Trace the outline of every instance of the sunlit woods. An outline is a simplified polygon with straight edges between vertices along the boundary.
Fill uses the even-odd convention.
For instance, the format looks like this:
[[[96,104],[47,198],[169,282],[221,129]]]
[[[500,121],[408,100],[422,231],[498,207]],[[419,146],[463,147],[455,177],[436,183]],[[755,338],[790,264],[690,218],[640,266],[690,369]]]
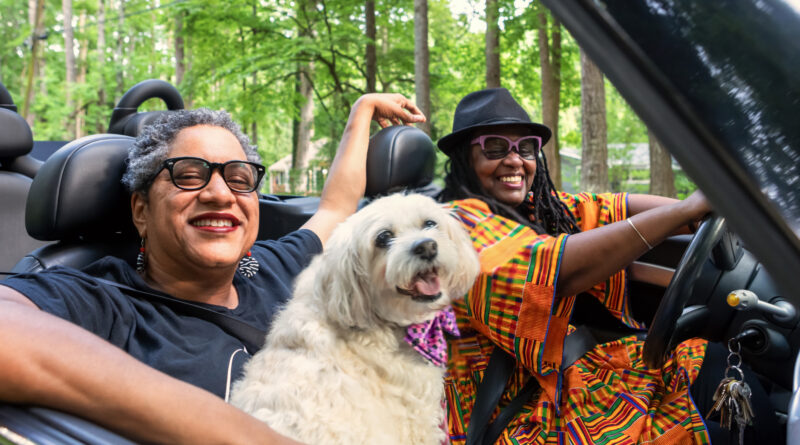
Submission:
[[[690,187],[678,171],[674,179],[669,157],[656,146],[648,163],[648,131],[608,81],[596,76],[591,88],[583,87],[580,51],[568,32],[537,1],[483,0],[131,0],[0,0],[0,77],[39,140],[64,140],[105,131],[113,105],[129,87],[144,79],[159,78],[177,85],[188,107],[223,108],[230,111],[258,146],[267,167],[289,155],[291,172],[284,180],[286,192],[317,192],[352,103],[364,92],[401,92],[426,109],[430,121],[424,128],[435,140],[450,132],[453,112],[460,97],[473,90],[498,85],[508,88],[534,118],[554,128],[554,138],[545,149],[555,181],[566,189],[581,190],[584,184],[596,191],[606,189],[649,192],[649,170],[654,170],[653,192],[684,195]],[[583,139],[602,130],[610,147],[608,153],[572,162],[568,156],[598,145],[596,139]],[[601,129],[585,129],[587,103],[605,115],[588,119]],[[584,178],[587,169],[609,177],[589,183]],[[158,99],[146,102],[143,109],[162,109]],[[593,91],[605,91],[605,98],[592,96]],[[638,155],[645,152],[643,166]]]

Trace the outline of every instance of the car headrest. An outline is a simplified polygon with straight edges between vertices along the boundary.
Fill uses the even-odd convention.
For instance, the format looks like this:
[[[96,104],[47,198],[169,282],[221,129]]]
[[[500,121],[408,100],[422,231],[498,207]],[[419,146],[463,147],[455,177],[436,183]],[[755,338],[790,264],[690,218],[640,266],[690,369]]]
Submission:
[[[149,112],[136,113],[127,116],[119,123],[113,127],[109,127],[109,133],[121,134],[133,137],[139,136],[144,127],[154,123],[161,117],[171,113],[171,111],[151,111]]]
[[[4,85],[0,81],[0,108],[1,108],[16,112],[17,108],[13,101],[12,97]]]
[[[136,231],[131,220],[130,198],[121,181],[126,165],[128,150],[135,139],[124,135],[99,134],[78,139],[65,145],[47,159],[32,182],[26,205],[25,223],[28,233],[35,238],[43,241],[81,239],[102,239],[135,235]]]
[[[370,197],[387,194],[402,190],[419,188],[428,185],[433,179],[434,170],[436,161],[436,150],[433,142],[423,131],[417,128],[408,126],[390,126],[380,131],[370,138],[367,159],[367,182],[365,196]]]
[[[142,129],[170,111],[184,109],[184,102],[178,90],[172,85],[162,80],[154,79],[148,79],[133,86],[124,94],[113,111],[109,124],[108,133],[125,135],[135,137],[139,135]],[[167,111],[138,112],[138,107],[150,98],[160,98],[167,106]]]
[[[4,108],[0,108],[0,141],[0,163],[3,160],[8,160],[28,154],[32,150],[33,144],[33,136],[30,128],[26,121],[20,115],[13,111]]]

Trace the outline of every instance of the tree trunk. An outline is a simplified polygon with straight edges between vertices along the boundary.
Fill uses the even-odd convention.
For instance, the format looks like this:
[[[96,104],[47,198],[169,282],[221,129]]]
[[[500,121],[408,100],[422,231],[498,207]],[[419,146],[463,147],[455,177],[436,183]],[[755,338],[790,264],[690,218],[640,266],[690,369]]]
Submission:
[[[431,114],[430,87],[429,58],[428,35],[428,13],[427,0],[414,0],[414,31],[415,49],[414,53],[415,61],[415,87],[416,95],[415,100],[417,106],[427,118],[426,122],[416,125],[428,135],[431,136],[430,112]]]
[[[87,68],[88,62],[88,51],[89,43],[88,38],[81,42],[78,61],[80,66],[76,80],[76,85],[81,85],[86,83]],[[75,135],[76,139],[85,135],[85,124],[86,112],[85,105],[82,98],[77,98],[76,104]],[[83,30],[86,27],[87,15],[85,10],[82,10],[80,15],[79,22],[79,29]]]
[[[486,72],[486,84],[487,88],[493,88],[500,87],[500,64],[499,41],[499,9],[498,0],[486,0],[486,23],[485,46]]]
[[[251,143],[257,146],[259,145],[258,140],[258,130],[257,119],[254,118],[253,122],[251,124]],[[257,72],[253,72],[251,77],[252,81],[253,89],[258,91],[258,79]]]
[[[307,169],[310,161],[309,155],[313,130],[314,99],[311,79],[312,79],[314,67],[313,62],[309,63],[301,67],[299,79],[299,92],[303,99],[300,111],[300,116],[297,129],[297,139],[292,158],[292,172],[295,179],[292,183],[293,192],[297,193],[306,194],[309,192],[308,187]]]
[[[75,136],[72,117],[75,117],[75,105],[73,97],[73,92],[76,81],[77,74],[74,50],[74,33],[72,23],[72,0],[62,0],[62,7],[64,34],[65,64],[65,100],[67,109],[70,117],[67,118],[67,132],[66,136],[71,139]]]
[[[192,68],[191,36],[187,36],[187,37],[184,41],[184,49],[185,55],[184,60],[186,72],[191,72]],[[192,91],[182,91],[184,102],[184,107],[187,109],[193,109],[193,100]]]
[[[381,30],[382,37],[381,42],[381,51],[382,57],[387,56],[389,51],[389,27],[382,27]]]
[[[550,176],[556,189],[560,190],[562,186],[560,147],[558,133],[560,101],[561,77],[561,24],[554,18],[548,33],[548,13],[541,7],[538,14],[539,23],[538,34],[538,41],[541,71],[542,119],[542,123],[551,129],[552,133],[551,142],[544,147],[544,154],[547,159]]]
[[[648,137],[649,141],[650,185],[649,193],[651,194],[669,197],[676,197],[676,192],[674,182],[674,174],[672,169],[671,158],[670,154],[660,143],[650,131],[648,131]]]
[[[603,75],[599,69],[581,49],[580,54],[582,76],[581,80],[582,140],[581,175],[580,185],[583,192],[598,193],[609,191],[608,167],[607,162],[608,157],[605,108],[605,97]]]
[[[299,63],[296,81],[296,90],[301,98],[299,118],[295,122],[292,161],[289,183],[292,193],[307,194],[309,186],[307,172],[308,166],[310,161],[309,156],[311,141],[313,136],[314,94],[313,87],[314,63],[309,55],[305,55],[308,61]],[[302,15],[307,17],[316,10],[316,0],[304,0],[298,3],[298,7],[305,9]],[[313,29],[310,24],[305,28],[299,28],[298,35],[305,37],[314,37]],[[374,39],[374,1],[373,4],[373,16],[372,31]],[[369,55],[369,43],[366,50]],[[368,72],[367,77],[368,82],[370,77]],[[369,37],[370,30],[366,29]],[[374,54],[374,40],[373,41],[373,56]]]
[[[26,84],[23,105],[20,114],[28,123],[32,128],[35,120],[35,115],[31,110],[34,94],[34,80],[41,76],[42,70],[38,69],[40,64],[39,59],[39,36],[43,34],[43,30],[44,0],[29,0],[29,20],[31,23],[31,28],[34,30],[31,36],[31,56],[26,71]]]
[[[179,13],[176,18],[174,38],[174,45],[176,66],[175,77],[175,82],[176,86],[180,86],[182,84],[185,72],[184,51],[184,39],[182,34],[183,24],[183,14]]]
[[[105,30],[105,22],[106,18],[105,11],[105,0],[98,0],[97,30],[98,34],[97,42],[98,64],[97,86],[98,88],[98,104],[102,109],[106,109],[105,72],[106,61],[105,58],[106,47]],[[105,132],[106,121],[98,119],[95,126],[96,133],[101,133]]]
[[[118,5],[117,42],[114,60],[116,69],[116,97],[114,103],[116,104],[124,93],[125,92],[124,85],[124,41],[123,39],[126,34],[124,27],[125,21],[125,4],[124,0],[118,0]]]
[[[375,0],[366,0],[365,5],[365,13],[366,35],[367,40],[365,57],[366,65],[366,83],[367,93],[372,93],[376,91],[377,62],[375,42],[376,38]]]

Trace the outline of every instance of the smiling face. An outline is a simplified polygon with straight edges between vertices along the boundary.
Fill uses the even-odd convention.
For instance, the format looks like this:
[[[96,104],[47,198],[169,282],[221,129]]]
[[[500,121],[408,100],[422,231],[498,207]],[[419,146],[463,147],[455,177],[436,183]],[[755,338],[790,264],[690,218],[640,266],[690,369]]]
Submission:
[[[256,192],[240,193],[232,192],[217,169],[213,172],[208,184],[203,189],[188,191],[177,188],[172,182],[168,171],[164,169],[156,176],[146,198],[139,197],[133,199],[134,220],[140,233],[146,240],[148,268],[157,267],[175,277],[191,270],[211,270],[229,268],[233,270],[255,241],[258,230],[258,198]],[[232,160],[245,160],[246,156],[238,140],[230,131],[217,126],[199,125],[181,130],[174,139],[168,157],[193,156],[220,163]]]
[[[532,185],[536,171],[536,161],[523,159],[514,151],[510,152],[506,157],[498,160],[490,160],[485,157],[479,144],[471,144],[470,149],[470,162],[482,186],[492,197],[505,204],[515,207],[523,202]],[[525,127],[513,126],[497,126],[480,129],[471,135],[470,141],[484,134],[495,134],[504,136],[514,141],[531,134]]]

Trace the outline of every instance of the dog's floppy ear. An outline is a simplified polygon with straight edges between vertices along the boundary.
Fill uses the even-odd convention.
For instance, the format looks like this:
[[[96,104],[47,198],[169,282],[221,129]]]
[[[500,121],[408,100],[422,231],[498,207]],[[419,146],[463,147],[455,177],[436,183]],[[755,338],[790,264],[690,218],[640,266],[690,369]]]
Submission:
[[[368,251],[360,252],[359,246],[364,242],[362,238],[363,234],[353,231],[354,227],[342,227],[348,225],[346,221],[340,225],[331,237],[320,261],[319,268],[316,275],[315,291],[320,299],[325,302],[328,316],[331,321],[347,328],[357,327],[366,328],[375,323],[368,291],[369,273],[363,262],[371,260]]]
[[[455,245],[457,249],[459,261],[459,266],[452,279],[451,290],[453,298],[457,298],[465,294],[472,286],[480,270],[480,266],[477,254],[467,231],[460,223],[457,216],[451,212],[446,210],[448,215],[444,222],[444,230]]]

